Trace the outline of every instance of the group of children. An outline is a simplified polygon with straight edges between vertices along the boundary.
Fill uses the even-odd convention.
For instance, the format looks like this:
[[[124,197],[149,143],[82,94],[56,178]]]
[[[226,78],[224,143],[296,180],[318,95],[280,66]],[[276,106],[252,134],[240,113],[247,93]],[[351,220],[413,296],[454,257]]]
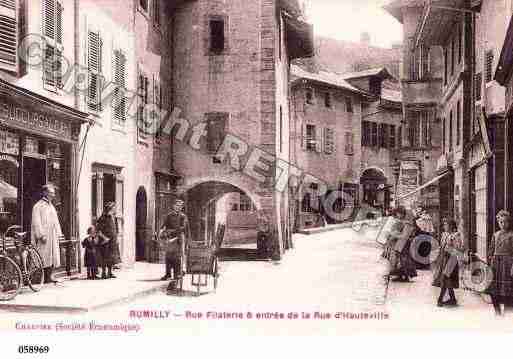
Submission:
[[[108,243],[107,238],[98,234],[95,226],[90,226],[87,231],[87,237],[82,242],[82,246],[85,250],[84,257],[84,264],[87,269],[87,280],[94,280],[105,279],[109,278],[106,273],[106,268],[108,265],[104,259],[106,248]],[[98,275],[98,268],[102,267],[102,274],[100,278]]]

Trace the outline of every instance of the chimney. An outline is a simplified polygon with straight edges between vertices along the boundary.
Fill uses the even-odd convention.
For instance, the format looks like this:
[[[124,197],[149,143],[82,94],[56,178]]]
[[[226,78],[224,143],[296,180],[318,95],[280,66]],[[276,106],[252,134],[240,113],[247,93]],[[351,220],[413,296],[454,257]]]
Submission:
[[[361,43],[366,45],[370,45],[371,40],[370,35],[368,32],[362,32],[360,37],[360,41]]]

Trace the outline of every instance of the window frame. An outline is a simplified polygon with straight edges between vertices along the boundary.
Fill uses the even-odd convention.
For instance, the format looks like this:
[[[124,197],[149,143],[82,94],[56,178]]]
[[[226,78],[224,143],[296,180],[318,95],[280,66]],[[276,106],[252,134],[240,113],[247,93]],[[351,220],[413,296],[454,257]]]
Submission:
[[[62,78],[62,58],[64,51],[64,32],[63,28],[64,14],[64,8],[63,1],[59,0],[42,0],[41,5],[41,32],[43,39],[44,37],[42,64],[42,76],[43,88],[48,91],[52,92],[60,95],[63,87]],[[46,34],[46,7],[48,2],[52,2],[54,11],[53,28],[53,37]],[[50,64],[47,63],[46,56],[46,52],[49,48],[53,49],[53,60],[49,60]],[[50,65],[52,77],[47,77],[48,72],[46,70],[46,65]],[[59,14],[59,8],[61,12]]]

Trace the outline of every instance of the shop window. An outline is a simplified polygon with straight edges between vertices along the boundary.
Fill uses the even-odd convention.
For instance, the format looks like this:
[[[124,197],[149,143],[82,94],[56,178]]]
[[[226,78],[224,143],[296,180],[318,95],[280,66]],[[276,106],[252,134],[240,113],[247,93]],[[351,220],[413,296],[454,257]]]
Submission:
[[[206,147],[207,153],[212,154],[216,154],[223,142],[226,134],[226,130],[228,119],[228,113],[206,113],[207,126]]]
[[[312,213],[314,210],[313,205],[312,196],[310,193],[306,193],[303,197],[302,202],[302,212],[308,213]]]
[[[87,42],[88,43],[87,50],[88,54],[87,58],[87,62],[89,78],[89,86],[87,96],[87,106],[89,111],[95,113],[100,112],[102,109],[101,97],[102,79],[102,41],[100,32],[89,31]]]
[[[210,42],[210,54],[221,54],[225,49],[225,23],[224,19],[216,18],[214,19],[210,19],[209,24],[210,37],[209,35]]]
[[[45,40],[43,60],[43,83],[45,88],[49,90],[56,90],[62,87],[62,55],[64,50],[63,43],[63,19],[64,9],[61,3],[55,0],[43,0],[43,12],[42,29]]]
[[[20,186],[19,175],[19,168],[20,166],[18,158],[20,145],[20,140],[18,134],[0,128],[0,233],[4,233],[8,227],[19,223],[18,207],[20,207],[18,203]]]
[[[126,99],[125,95],[126,81],[126,56],[122,50],[115,50],[113,54],[113,62],[114,82],[116,86],[114,90],[114,97],[113,120],[114,123],[120,125],[124,125],[126,118]]]

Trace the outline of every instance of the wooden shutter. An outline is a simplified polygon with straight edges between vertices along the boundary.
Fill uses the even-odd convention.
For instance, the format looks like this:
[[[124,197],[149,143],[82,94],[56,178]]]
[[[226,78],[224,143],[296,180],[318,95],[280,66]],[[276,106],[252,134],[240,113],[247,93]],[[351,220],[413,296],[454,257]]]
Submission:
[[[97,112],[101,110],[100,92],[101,86],[102,58],[102,41],[99,32],[92,31],[88,31],[87,47],[88,51],[88,56],[87,61],[89,77],[88,102],[88,106],[89,110]]]
[[[301,147],[303,150],[306,149],[307,146],[306,145],[307,138],[306,131],[306,126],[303,122],[301,125],[301,136],[300,141],[301,143]]]
[[[0,0],[0,29],[1,33],[0,42],[0,69],[6,70],[12,72],[18,72],[18,61],[17,50],[19,42],[19,0]]]
[[[57,2],[56,4],[56,8],[55,33],[55,39],[57,43],[62,44],[63,42],[63,13],[64,9],[61,3]]]
[[[324,152],[327,154],[331,154],[335,152],[334,145],[335,141],[334,140],[334,130],[330,128],[325,128],[324,131]]]
[[[113,56],[113,64],[114,80],[116,87],[114,93],[114,101],[115,105],[114,110],[114,121],[119,124],[123,124],[126,119],[125,109],[126,111],[126,99],[124,95],[124,90],[126,87],[126,58],[124,54],[121,50],[115,50]]]

